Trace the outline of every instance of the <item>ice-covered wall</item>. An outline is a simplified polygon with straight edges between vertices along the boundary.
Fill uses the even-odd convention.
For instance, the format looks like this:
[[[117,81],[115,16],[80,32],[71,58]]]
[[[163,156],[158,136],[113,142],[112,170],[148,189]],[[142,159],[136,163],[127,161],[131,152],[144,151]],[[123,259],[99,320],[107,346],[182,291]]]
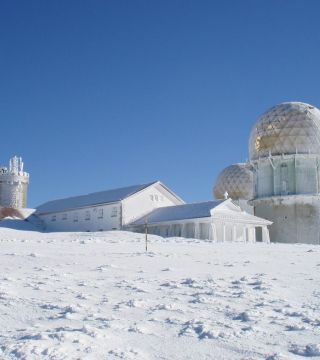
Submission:
[[[255,215],[274,222],[270,228],[270,235],[271,241],[290,243],[300,243],[320,244],[320,198],[319,194],[320,186],[320,111],[311,105],[302,103],[293,102],[280,104],[272,108],[259,118],[252,130],[249,142],[249,150],[251,162],[253,169],[254,198],[252,202],[255,210]]]
[[[287,243],[299,243],[320,244],[320,196],[308,195],[290,195],[292,196],[277,197],[273,197],[255,200],[255,215],[269,220],[273,222],[269,229],[271,241]]]
[[[262,158],[257,161],[252,162],[254,170],[254,198],[262,198],[272,196],[278,196],[302,194],[318,194],[319,192],[320,166],[319,168],[320,158],[318,155],[297,154],[291,155],[274,156]]]
[[[13,208],[27,208],[27,193],[29,181],[29,174],[23,170],[24,165],[21,158],[16,156],[10,159],[8,168],[4,167],[0,168],[0,206],[4,207]]]

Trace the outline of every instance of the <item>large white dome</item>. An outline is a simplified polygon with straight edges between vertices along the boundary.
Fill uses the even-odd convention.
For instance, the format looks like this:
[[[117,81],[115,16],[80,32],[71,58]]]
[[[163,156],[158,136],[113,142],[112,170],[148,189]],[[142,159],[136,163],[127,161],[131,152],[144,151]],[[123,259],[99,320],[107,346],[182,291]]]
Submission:
[[[234,200],[242,199],[246,199],[248,200],[253,198],[253,175],[252,170],[250,164],[244,163],[239,163],[227,167],[220,173],[217,179],[213,188],[213,194],[215,199],[223,199],[226,191],[229,197]]]
[[[249,144],[249,151],[250,159],[253,160],[271,155],[275,155],[301,153],[305,153],[320,154],[320,110],[312,105],[300,102],[287,102],[275,106],[270,109],[261,116],[253,127],[250,137]]]

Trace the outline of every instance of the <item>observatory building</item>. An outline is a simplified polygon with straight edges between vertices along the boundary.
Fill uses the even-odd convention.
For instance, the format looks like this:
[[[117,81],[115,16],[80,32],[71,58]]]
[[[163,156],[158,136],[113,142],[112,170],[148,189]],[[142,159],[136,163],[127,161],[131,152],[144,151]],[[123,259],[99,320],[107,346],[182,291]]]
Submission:
[[[253,175],[252,166],[248,163],[238,163],[227,167],[220,173],[217,179],[213,189],[213,194],[214,198],[218,200],[223,199],[230,197],[233,201],[235,203],[248,213],[252,214],[254,213],[252,205],[247,202],[253,198]]]
[[[230,197],[243,198],[253,206],[255,215],[269,220],[273,222],[270,228],[270,235],[271,241],[290,243],[303,243],[320,244],[320,238],[320,110],[309,104],[298,102],[288,102],[274,106],[266,112],[258,119],[251,132],[249,143],[249,151],[250,161],[246,164],[237,164],[225,169],[218,178],[214,188],[214,197],[220,198],[223,191],[229,193]]]
[[[21,157],[14,156],[9,162],[9,167],[0,167],[0,201],[1,213],[5,212],[8,217],[11,213],[7,209],[23,209],[27,207],[27,193],[29,181],[29,173],[24,171],[24,165]],[[14,214],[16,215],[16,211]]]

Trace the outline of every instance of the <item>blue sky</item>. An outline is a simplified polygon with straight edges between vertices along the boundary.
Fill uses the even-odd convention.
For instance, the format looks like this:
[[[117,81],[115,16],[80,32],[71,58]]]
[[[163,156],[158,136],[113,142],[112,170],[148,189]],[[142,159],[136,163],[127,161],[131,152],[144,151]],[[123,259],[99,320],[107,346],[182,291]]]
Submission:
[[[219,172],[227,165],[248,159],[248,135],[258,116],[270,107],[280,102],[294,100],[304,101],[320,107],[319,75],[320,59],[319,1],[306,0],[178,1],[174,0],[148,1],[132,0],[48,1],[27,1],[3,0],[0,5],[0,108],[1,130],[0,163],[5,165],[9,157],[15,154],[22,156],[31,175],[28,205],[32,207],[51,199],[97,191],[110,188],[148,182],[157,179],[161,180],[187,201],[200,201],[212,198],[212,184]]]

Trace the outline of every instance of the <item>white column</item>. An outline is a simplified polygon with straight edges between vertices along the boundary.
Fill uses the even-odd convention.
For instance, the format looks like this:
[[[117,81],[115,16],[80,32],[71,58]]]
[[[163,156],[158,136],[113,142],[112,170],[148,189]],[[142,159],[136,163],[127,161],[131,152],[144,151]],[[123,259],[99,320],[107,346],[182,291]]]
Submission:
[[[247,243],[245,242],[247,242],[246,231],[246,227],[247,226],[243,225],[243,242]]]
[[[232,238],[233,242],[236,242],[236,225],[234,225],[232,229]]]
[[[200,237],[200,225],[197,221],[194,226],[194,238],[199,239]]]
[[[181,235],[182,237],[186,237],[186,225],[184,222],[181,226]]]
[[[255,228],[253,227],[249,227],[249,237],[248,242],[250,243],[254,243],[255,241]]]
[[[252,229],[252,242],[255,243],[256,241],[256,230],[254,226]]]
[[[262,241],[265,243],[270,243],[270,240],[269,231],[267,227],[268,226],[262,226]]]
[[[223,237],[222,241],[225,242],[226,240],[226,226],[223,222]]]
[[[212,221],[210,224],[209,235],[210,233],[210,240],[214,241],[215,243],[218,239],[217,238],[217,233],[215,224]]]

